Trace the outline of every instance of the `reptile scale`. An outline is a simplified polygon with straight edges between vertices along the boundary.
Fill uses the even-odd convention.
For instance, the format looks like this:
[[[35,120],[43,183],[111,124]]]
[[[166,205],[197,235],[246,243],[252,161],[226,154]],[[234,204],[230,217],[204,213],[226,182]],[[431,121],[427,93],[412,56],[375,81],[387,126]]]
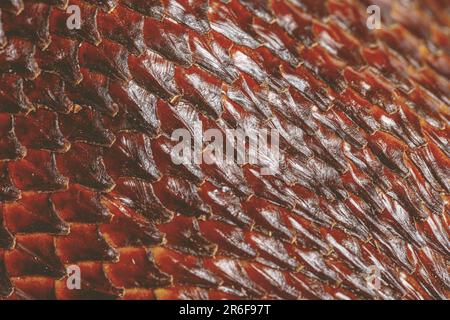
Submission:
[[[0,0],[0,299],[450,299],[449,195],[450,191],[450,3],[446,0],[87,0]],[[278,132],[280,148],[279,171],[263,176],[257,163],[173,163],[171,156],[175,143],[172,132],[182,127],[192,132],[195,123],[201,123],[204,130],[250,129],[264,128]],[[382,16],[381,28],[371,30],[367,24],[369,5],[377,4]],[[68,287],[69,268],[80,270],[81,289]],[[69,23],[78,16],[80,24],[74,28]]]

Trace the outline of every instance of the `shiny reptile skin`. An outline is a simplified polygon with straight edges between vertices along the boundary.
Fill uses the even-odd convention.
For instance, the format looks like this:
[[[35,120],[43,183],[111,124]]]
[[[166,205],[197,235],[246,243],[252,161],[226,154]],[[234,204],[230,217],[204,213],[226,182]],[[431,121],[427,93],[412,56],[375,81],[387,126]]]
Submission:
[[[0,299],[450,299],[449,236],[450,148],[449,144],[450,96],[450,8],[447,0],[360,0],[69,0],[0,0]],[[257,126],[279,131],[282,157],[278,174],[262,176],[257,165],[213,164],[174,165],[169,155],[175,143],[170,134],[177,128],[191,129],[195,121],[201,121],[204,129],[250,128]],[[382,16],[382,28],[370,31],[366,24],[369,4],[379,5]],[[78,266],[81,272],[81,290],[67,287],[67,267]],[[81,10],[81,29],[67,28],[69,4]]]

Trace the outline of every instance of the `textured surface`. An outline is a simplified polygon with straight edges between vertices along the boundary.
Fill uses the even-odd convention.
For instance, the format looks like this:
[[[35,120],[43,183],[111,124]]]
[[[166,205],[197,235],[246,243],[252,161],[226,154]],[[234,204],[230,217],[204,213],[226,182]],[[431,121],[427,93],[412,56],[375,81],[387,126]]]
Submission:
[[[207,0],[70,0],[81,8],[81,30],[67,29],[66,0],[0,0],[0,299],[33,299],[122,298],[128,299],[247,298],[319,299],[370,298],[442,299],[450,297],[449,191],[450,11],[446,0],[408,1],[373,0],[382,8],[383,28],[372,32],[366,26],[368,1],[334,0],[233,0],[229,1]],[[281,174],[262,177],[253,165],[208,165],[176,166],[170,161],[171,133],[175,128],[190,128],[197,118],[205,129],[262,126],[280,131],[282,153]],[[66,267],[75,264],[82,269],[82,290],[67,290]],[[366,282],[374,267],[380,274],[381,284],[377,289]]]

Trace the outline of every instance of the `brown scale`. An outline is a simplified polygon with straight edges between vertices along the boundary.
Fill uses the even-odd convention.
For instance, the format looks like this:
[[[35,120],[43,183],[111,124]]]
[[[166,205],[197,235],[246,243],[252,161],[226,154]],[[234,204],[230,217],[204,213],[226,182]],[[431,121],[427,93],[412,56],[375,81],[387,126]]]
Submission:
[[[107,207],[101,203],[101,197],[98,192],[94,192],[80,185],[72,184],[68,190],[66,191],[55,193],[51,196],[51,200],[56,210],[62,219],[70,223],[90,223],[107,222],[111,220],[112,216]]]
[[[449,106],[442,103],[432,95],[423,89],[419,89],[419,87],[417,87],[407,96],[405,98],[406,103],[411,109],[415,109],[417,114],[423,118],[431,125],[437,129],[442,130],[446,129],[445,119],[446,111]]]
[[[78,54],[79,50],[79,42],[58,36],[54,35],[52,37],[52,41],[45,51],[38,51],[36,54],[37,65],[44,70],[56,73],[64,80],[68,81],[70,83],[79,83],[82,79],[82,75],[80,69]],[[70,105],[62,104],[57,107],[64,107],[64,111],[57,110],[55,111],[62,112],[66,111],[65,113],[70,111]],[[48,105],[48,100],[46,100],[46,105]],[[35,88],[31,87],[31,91]],[[46,90],[50,90],[55,88],[52,88]],[[64,92],[59,93],[63,94]]]
[[[44,106],[60,113],[69,113],[75,108],[74,104],[69,98],[66,93],[66,84],[61,78],[49,72],[45,72],[35,81],[25,81],[25,91],[30,100],[32,100],[36,106]]]
[[[247,8],[250,12],[254,14],[268,23],[274,22],[275,18],[273,11],[269,3],[269,1],[261,1],[257,3],[253,2],[254,1],[241,0],[240,3]]]
[[[67,29],[68,0],[5,0],[0,3],[0,299],[449,299],[449,234],[448,230],[449,156],[449,41],[445,31],[450,24],[445,3],[433,0],[400,2],[355,0],[196,1],[174,0],[72,0],[81,10],[81,29]],[[280,170],[272,175],[261,175],[261,164],[241,163],[172,163],[171,154],[178,142],[170,137],[175,129],[184,128],[194,135],[197,121],[206,129],[277,130],[280,136]],[[367,5],[381,5],[383,28],[374,32],[366,27]],[[82,290],[70,290],[67,286],[69,264],[81,269]],[[369,287],[367,277],[373,265],[380,271],[380,288]],[[248,154],[253,146],[246,142],[238,155]],[[215,158],[203,145],[200,150],[209,159]]]
[[[3,209],[3,214],[5,226],[15,234],[18,233],[39,233],[62,234],[67,234],[69,231],[69,226],[59,217],[51,200],[48,194],[43,193],[35,196],[33,192],[22,193],[22,195],[20,203],[10,203],[5,205]]]
[[[15,116],[15,131],[19,141],[20,141],[24,147],[31,149],[41,149],[57,152],[65,152],[69,150],[70,144],[64,137],[61,132],[57,115],[54,113],[49,112],[39,108],[37,111],[31,113],[26,116]]]
[[[114,249],[106,242],[98,229],[98,227],[94,225],[80,224],[71,224],[70,229],[71,227],[70,234],[66,237],[57,239],[55,246],[56,246],[56,251],[60,257],[62,262],[66,264],[74,263],[82,261],[117,261],[119,256],[118,252]]]
[[[413,78],[427,89],[437,97],[448,105],[450,102],[448,98],[450,91],[450,87],[447,80],[442,77],[442,76],[435,73],[434,70],[427,67],[424,67],[420,72],[412,74]],[[440,66],[439,70],[444,70],[448,69],[448,65],[444,66]],[[445,75],[448,79],[450,75]]]
[[[48,276],[57,278],[65,275],[65,271],[55,252],[53,237],[49,235],[43,236],[38,234],[30,235],[18,236],[16,242],[15,249],[9,252],[5,256],[5,264],[10,271],[10,276],[13,277],[38,276]]]
[[[316,119],[313,118],[318,114],[313,112],[314,104],[308,99],[293,89],[291,88],[287,92],[275,98],[269,100],[272,105],[272,111],[275,113],[282,113],[276,118],[281,119],[285,118],[293,125],[299,125],[304,132],[310,135],[314,135],[314,132],[318,130],[318,124]]]
[[[0,231],[0,248],[5,249],[11,249],[14,247],[15,243],[15,239],[12,235],[4,225],[3,216],[4,209],[4,205],[3,204],[0,208],[2,215]],[[11,198],[7,199],[5,200],[11,200]]]
[[[85,108],[75,113],[70,113],[66,115],[59,115],[59,122],[61,126],[61,130],[65,136],[72,142],[85,142],[94,145],[98,145],[108,147],[112,145],[116,139],[115,135],[108,129],[107,129],[100,113],[92,109]],[[89,118],[89,122],[85,120]]]
[[[117,114],[119,110],[118,104],[114,102],[109,91],[109,88],[112,82],[109,78],[99,73],[90,72],[86,69],[81,69],[82,81],[78,84],[71,85],[68,89],[68,97],[77,104],[84,106],[88,106],[103,113],[107,113],[108,115],[113,116]]]
[[[127,82],[132,79],[128,67],[128,51],[114,42],[110,42],[104,39],[97,47],[89,44],[81,44],[79,51],[79,61],[81,67],[96,71],[105,75],[113,79],[119,80],[123,82]]]
[[[34,56],[36,49],[34,45],[28,41],[23,39],[15,38],[11,38],[8,42],[7,46],[3,49],[0,55],[0,59],[1,65],[0,69],[2,72],[2,77],[8,75],[4,73],[13,73],[18,76],[33,79],[39,75],[40,71]]]
[[[147,47],[157,52],[167,59],[188,68],[192,63],[192,53],[188,44],[188,31],[179,24],[174,23],[166,19],[161,22],[147,18],[144,24],[144,37]]]
[[[2,114],[0,117],[0,130],[1,134],[0,143],[1,149],[0,154],[0,158],[2,161],[9,160],[17,160],[22,159],[26,155],[27,151],[25,147],[19,141],[15,132],[15,128],[14,124],[15,122],[15,118],[7,114]]]
[[[448,171],[448,167],[441,167],[437,165],[438,158],[437,160],[431,149],[431,145],[426,147],[419,149],[409,153],[409,156],[413,162],[421,172],[425,178],[432,186],[435,190],[448,192],[450,186],[448,180],[444,178],[446,175],[446,171]],[[436,147],[432,149],[437,153],[439,152]],[[444,154],[440,160],[445,161]]]
[[[381,79],[366,69],[364,72],[358,72],[351,68],[347,67],[344,71],[344,76],[353,89],[357,91],[368,100],[375,104],[376,104],[383,108],[387,113],[391,114],[398,111],[398,107],[396,103],[397,97],[393,88],[385,85]]]
[[[217,254],[229,257],[236,257],[240,259],[247,260],[255,259],[257,257],[257,253],[251,245],[244,241],[245,237],[245,233],[241,230],[239,228],[228,225],[218,221],[205,221],[200,223],[200,229],[205,238],[214,243],[218,243]]]
[[[343,82],[341,71],[346,65],[344,62],[328,54],[326,50],[322,46],[316,45],[310,48],[305,47],[301,50],[301,54],[305,61],[305,66],[315,75],[320,78],[331,86],[334,90],[339,91],[343,90]]]
[[[217,250],[217,245],[208,241],[205,237],[203,237],[200,231],[199,222],[195,219],[187,218],[189,217],[177,216],[168,224],[160,225],[159,230],[165,234],[166,234],[167,246],[176,250],[189,254],[202,257],[214,256]]]
[[[178,87],[183,87],[183,98],[193,105],[198,106],[201,111],[213,118],[217,118],[222,114],[221,97],[221,84],[222,82],[206,73],[195,67],[188,68],[190,69],[185,69],[183,73],[175,72],[175,82]],[[181,69],[177,69],[178,72]]]
[[[3,74],[1,79],[2,79],[0,86],[0,101],[2,106],[0,109],[3,112],[15,114],[18,113],[22,113],[26,114],[30,112],[33,108],[33,106],[28,98],[24,92],[24,80],[14,75]]]
[[[413,66],[418,67],[422,66],[422,52],[426,48],[420,48],[421,44],[419,40],[411,35],[403,26],[399,25],[395,26],[392,26],[388,29],[381,29],[377,35],[378,38],[387,45],[409,61]]]
[[[258,35],[258,39],[277,57],[288,63],[293,67],[297,66],[300,62],[300,57],[297,50],[297,43],[291,39],[281,27],[277,25],[271,25],[265,22],[258,19],[254,19],[254,25],[253,23],[255,31]],[[271,55],[267,55],[268,60],[273,59]]]
[[[102,36],[116,42],[120,43],[132,53],[138,55],[142,53],[145,49],[143,34],[144,19],[133,11],[132,11],[120,6],[110,14],[102,12],[99,13],[97,19],[98,27]]]
[[[281,92],[287,89],[287,83],[281,78],[281,74],[279,74],[278,69],[279,65],[274,65],[275,58],[268,59],[264,58],[267,51],[260,53],[261,48],[255,51],[250,50],[244,47],[238,48],[233,47],[231,50],[232,60],[235,65],[239,69],[249,77],[256,81],[261,86],[265,86],[266,82],[269,88],[278,92]]]
[[[315,40],[325,48],[332,54],[334,54],[341,59],[356,67],[360,66],[362,62],[362,58],[359,49],[360,45],[356,39],[349,36],[344,32],[335,24],[331,23],[325,24],[313,23],[312,30]]]
[[[153,260],[151,254],[142,248],[125,248],[120,251],[120,261],[115,264],[106,265],[105,271],[111,281],[116,287],[125,288],[154,288],[163,287],[171,284],[173,280],[171,276],[160,271]],[[127,277],[123,277],[126,273]]]
[[[223,280],[203,267],[201,261],[196,257],[184,254],[168,249],[160,247],[162,248],[153,248],[151,251],[155,262],[159,269],[165,273],[173,275],[173,281],[179,283],[209,288],[216,288],[222,284]]]
[[[241,264],[235,261],[225,258],[220,258],[213,260],[209,259],[206,263],[208,269],[220,275],[224,280],[224,286],[227,286],[237,288],[245,292],[246,295],[253,298],[260,298],[265,294],[264,290],[260,286],[250,279],[249,275]]]
[[[246,165],[244,169],[244,176],[249,187],[253,190],[255,195],[268,199],[268,200],[289,208],[291,208],[294,206],[297,196],[292,190],[284,184],[282,180],[273,176],[267,176],[261,175],[260,171],[255,168],[256,167],[250,165]]]
[[[363,98],[351,88],[348,88],[340,95],[341,99],[336,103],[340,110],[344,112],[347,116],[368,134],[372,135],[380,129],[380,125],[373,116],[370,111],[374,108],[371,103]]]
[[[253,219],[244,211],[240,202],[240,198],[229,188],[225,188],[221,189],[217,188],[210,182],[205,182],[201,187],[200,193],[204,202],[211,207],[212,211],[214,214],[213,219],[226,222],[232,225],[236,225],[244,229],[251,229],[254,223]]]
[[[450,76],[450,59],[449,55],[444,52],[442,52],[426,59],[428,63],[434,71],[447,78],[449,78]]]
[[[120,296],[123,296],[124,289],[115,287],[107,277],[105,273],[103,263],[89,261],[91,262],[83,262],[78,264],[83,275],[84,273],[85,281],[81,290],[69,290],[66,283],[67,279],[64,278],[56,281],[55,286],[56,298],[62,300],[111,300],[116,299]]]
[[[286,278],[287,278],[283,272],[276,270],[272,270],[271,268],[263,266],[256,264],[246,264],[245,267],[246,272],[248,273],[254,282],[258,284],[265,290],[266,294],[264,298],[271,299],[296,299],[300,298],[301,294]]]
[[[214,176],[214,178],[208,177],[208,181],[216,185],[223,186],[230,188],[238,195],[244,198],[251,195],[251,190],[249,189],[248,184],[244,175],[244,171],[237,165],[231,166],[233,167],[226,166],[222,163],[215,163],[210,165],[202,164],[201,167],[202,171],[209,176]]]
[[[74,40],[86,41],[91,44],[96,45],[100,43],[102,39],[97,26],[97,20],[98,8],[89,5],[85,2],[81,0],[71,1],[71,5],[77,5],[80,9],[81,25],[81,29],[71,29],[67,28],[67,22],[70,14],[63,10],[52,9],[50,16],[50,33]]]
[[[113,118],[103,116],[101,123],[103,123],[102,127],[106,126],[110,126],[116,130],[121,131],[142,131],[152,136],[156,135],[160,129],[160,122],[156,113],[158,112],[157,104],[162,100],[158,100],[156,96],[146,91],[134,82],[130,81],[128,84],[124,84],[117,82],[112,83],[111,87],[114,93],[112,97],[119,107],[119,113]],[[101,119],[101,113],[97,113]]]
[[[256,116],[260,120],[268,116],[270,110],[268,107],[267,101],[261,101],[261,96],[264,97],[268,96],[267,90],[258,85],[256,81],[246,75],[245,75],[230,86],[225,86],[227,102],[231,103],[230,107],[244,110],[238,112],[250,113],[252,116]],[[237,124],[231,124],[235,126]]]
[[[211,31],[208,35],[203,38],[193,34],[190,38],[190,47],[193,53],[193,58],[196,64],[229,84],[233,83],[239,75],[235,67],[232,63],[229,54],[229,49],[232,45],[232,43],[218,33]]]
[[[28,150],[26,157],[19,161],[10,163],[9,166],[11,178],[13,182],[20,190],[29,191],[33,191],[48,192],[66,189],[68,184],[68,179],[60,173],[56,165],[56,158],[55,154],[47,151],[35,150]]]
[[[158,0],[122,0],[121,3],[125,6],[126,6],[142,15],[149,16],[156,19],[161,19],[161,18],[163,14],[164,8],[162,4],[162,1]]]
[[[336,20],[339,24],[344,25],[346,29],[350,31],[353,36],[357,37],[361,41],[365,42],[368,41],[373,42],[373,37],[368,30],[365,25],[365,16],[361,8],[358,4],[347,1],[342,2],[338,0],[329,0],[327,3],[327,9],[331,17]]]
[[[177,177],[166,176],[154,184],[155,193],[160,200],[164,203],[168,209],[184,215],[197,217],[201,215],[209,215],[209,210],[208,206],[204,204],[198,193],[197,187],[193,183]]]
[[[130,55],[128,63],[131,72],[136,82],[148,92],[152,93],[166,100],[173,101],[176,96],[179,95],[178,89],[175,82],[175,65],[158,54],[149,50],[139,57]],[[144,96],[146,93],[142,93]]]
[[[321,114],[316,114],[314,115],[323,126],[333,131],[334,132],[348,143],[357,148],[362,148],[367,145],[367,141],[364,136],[359,127],[343,112],[337,109],[334,109],[325,116]]]
[[[57,156],[58,160],[58,165],[61,169],[63,173],[67,175],[72,182],[78,183],[93,189],[103,191],[108,191],[114,189],[115,183],[106,170],[102,155],[102,150],[99,146],[94,146],[83,143],[74,143],[68,152]],[[72,169],[77,168],[77,171]]]
[[[54,300],[57,298],[55,290],[55,281],[51,278],[39,276],[29,276],[31,277],[17,278],[13,278],[12,283],[15,289],[13,293],[9,295],[8,299],[15,300]]]
[[[272,7],[275,13],[278,17],[277,23],[293,38],[299,41],[308,46],[312,45],[313,41],[312,27],[313,19],[310,15],[302,11],[292,3],[283,1],[273,1]],[[288,23],[292,20],[295,24]]]
[[[261,44],[256,38],[256,34],[251,25],[254,16],[249,12],[237,1],[232,1],[226,6],[222,6],[219,1],[212,1],[210,5],[212,9],[208,17],[210,21],[212,29],[230,40],[234,43],[255,49]]]
[[[161,175],[153,159],[150,137],[139,133],[122,133],[117,135],[117,139],[111,148],[106,153],[103,158],[106,166],[110,169],[110,172],[113,177],[134,177],[149,181],[158,180],[161,176]]]
[[[155,153],[155,160],[158,168],[166,175],[174,175],[181,176],[193,181],[194,183],[198,184],[202,182],[204,178],[204,176],[199,166],[195,164],[189,163],[177,165],[173,164],[171,160],[171,153],[173,149],[175,143],[164,136],[161,136],[157,139],[153,140],[153,149]],[[187,155],[185,160],[188,160]]]
[[[9,11],[15,13],[13,14],[18,14],[22,11],[24,7],[24,3],[23,0],[7,0],[9,1],[4,1],[0,6],[0,8],[5,9],[5,11]]]
[[[166,243],[165,234],[161,233],[152,222],[144,221],[146,220],[134,213],[130,212],[131,210],[126,211],[109,201],[108,208],[112,213],[108,218],[113,218],[109,219],[112,223],[103,225],[101,229],[102,233],[109,242],[118,247],[138,247],[143,245],[148,246],[160,245]]]
[[[449,132],[445,130],[440,131],[432,130],[434,129],[430,126],[426,126],[425,131],[430,140],[437,145],[437,146],[445,155],[449,156],[450,152],[448,145],[449,136],[450,132]]]
[[[362,198],[376,213],[381,212],[384,208],[382,201],[374,185],[362,171],[355,167],[352,167],[342,178],[343,182],[348,190]]]
[[[8,13],[2,16],[2,21],[5,27],[5,33],[9,36],[15,36],[24,38],[29,40],[42,49],[45,49],[51,41],[49,27],[49,17],[51,8],[48,4],[40,3],[35,3],[25,2],[24,9],[20,15],[17,15],[13,13]]]
[[[92,5],[95,5],[102,9],[103,11],[107,12],[111,12],[117,6],[119,1],[117,0],[83,0]]]
[[[254,220],[256,225],[256,228],[267,234],[276,236],[289,243],[295,242],[295,237],[289,227],[288,220],[289,215],[287,211],[280,207],[275,206],[268,202],[262,199],[258,199],[253,197],[243,205],[245,210]]]
[[[147,218],[151,222],[158,223],[167,222],[171,220],[174,214],[166,208],[155,195],[154,190],[151,184],[147,182],[135,179],[127,178],[118,179],[116,187],[110,196],[114,201],[118,201],[119,205],[123,203],[133,210]]]
[[[404,62],[384,46],[379,45],[378,47],[370,48],[363,48],[363,54],[364,58],[369,65],[375,68],[384,76],[391,81],[392,81],[395,86],[402,90],[406,92],[410,91],[412,88],[412,84],[409,79],[409,75],[405,67]]]
[[[335,135],[331,131],[324,129],[320,129],[322,130],[317,130],[316,134],[312,137],[308,136],[305,141],[309,147],[319,159],[323,160],[325,163],[329,164],[337,171],[341,174],[343,174],[348,170],[346,161],[342,152],[342,140]]]
[[[211,29],[208,18],[208,1],[204,0],[193,2],[188,1],[184,0],[163,0],[162,2],[167,11],[167,14],[176,21],[180,23],[184,24],[193,30],[200,34],[204,34],[210,31]]]
[[[281,71],[282,75],[289,83],[293,87],[313,102],[315,103],[315,105],[323,111],[326,111],[332,107],[335,99],[336,99],[336,93],[324,83],[315,77],[302,65],[294,70],[289,69],[282,65]]]

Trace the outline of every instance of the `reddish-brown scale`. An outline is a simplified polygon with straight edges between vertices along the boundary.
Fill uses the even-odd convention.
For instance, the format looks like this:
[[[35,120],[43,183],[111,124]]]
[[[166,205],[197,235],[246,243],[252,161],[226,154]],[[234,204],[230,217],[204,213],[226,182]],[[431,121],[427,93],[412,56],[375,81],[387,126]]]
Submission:
[[[83,142],[95,145],[107,146],[108,147],[112,145],[116,139],[113,133],[105,127],[104,121],[102,121],[101,114],[95,110],[86,108],[74,113],[70,113],[66,115],[59,115],[58,119],[61,126],[61,130],[63,133],[72,143],[77,142]]]
[[[24,10],[21,12],[24,14],[17,15],[13,13],[7,13],[2,16],[2,21],[5,33],[10,37],[15,36],[27,39],[44,50],[49,44],[51,42],[49,28],[49,18],[51,7],[50,5],[42,3],[25,2]]]
[[[363,54],[364,58],[368,64],[377,70],[393,83],[396,86],[400,89],[406,92],[410,91],[412,87],[411,81],[408,79],[409,75],[405,67],[404,62],[386,48],[380,45],[373,48],[363,48]]]
[[[104,219],[115,223],[102,226],[101,231],[107,241],[117,247],[136,247],[144,245],[149,246],[157,245],[165,243],[165,235],[157,230],[156,226],[151,222],[146,221],[140,216],[130,210],[126,211],[108,202],[108,208],[111,211],[107,211],[107,213],[112,215],[105,217],[113,219]]]
[[[65,270],[55,253],[55,249],[52,236],[43,236],[38,234],[34,235],[29,235],[18,237],[15,248],[16,249],[9,252],[5,255],[5,264],[11,269],[10,276],[13,277],[40,276],[61,277],[65,275]],[[31,262],[35,259],[35,263]]]
[[[118,205],[127,204],[125,205],[139,214],[147,218],[151,222],[158,223],[170,221],[174,214],[164,207],[154,193],[153,187],[150,183],[136,179],[126,178],[117,179],[117,186],[111,194],[111,201],[117,202]]]
[[[416,73],[412,73],[413,79],[422,85],[437,97],[447,104],[450,104],[450,101],[448,97],[450,94],[450,86],[447,80],[449,78],[447,74],[447,79],[445,79],[441,76],[435,73],[434,70],[427,67],[425,67],[420,70],[421,71]],[[442,67],[441,70],[445,70],[445,67]]]
[[[350,1],[330,0],[327,3],[327,9],[331,17],[337,21],[341,25],[345,26],[345,28],[351,32],[353,36],[357,37],[360,41],[367,42],[373,42],[373,35],[369,31],[366,26],[365,16],[361,9],[359,5]]]
[[[450,53],[448,4],[444,1],[319,0],[194,0],[2,0],[0,4],[0,299],[446,299],[450,298],[449,267],[450,152],[449,147]],[[231,161],[221,161],[229,146],[217,144],[217,152],[212,152],[210,140],[198,145],[208,129],[215,129],[230,144],[232,129],[240,129],[249,137],[238,139]],[[279,154],[261,151],[249,138],[263,129],[278,133]],[[190,134],[197,162],[179,149],[181,140],[172,135],[177,128]],[[382,22],[380,30],[369,29],[367,6],[380,5]],[[81,290],[72,290],[67,283],[77,266],[81,273]],[[79,6],[81,28],[70,28],[74,12],[66,9],[71,5]],[[261,170],[266,164],[278,164],[278,169],[268,173]],[[259,163],[242,157],[256,153]],[[378,275],[379,286],[373,286],[373,274]]]
[[[315,77],[303,66],[298,67],[294,70],[291,70],[283,66],[281,70],[283,76],[289,83],[293,87],[313,102],[323,111],[326,111],[332,107],[335,99],[336,99],[336,93],[324,83]]]
[[[79,42],[55,35],[52,36],[52,41],[45,51],[38,51],[36,54],[37,63],[41,69],[54,73],[57,73],[62,79],[71,83],[79,83],[82,79],[80,68],[78,55],[79,49]],[[38,78],[37,81],[43,81]],[[67,108],[70,106],[63,105]],[[44,104],[48,106],[48,102]]]
[[[300,10],[295,5],[290,2],[282,1],[274,1],[272,5],[277,18],[277,23],[293,38],[301,42],[305,45],[311,45],[313,41],[312,27],[313,19],[310,15]]]
[[[13,79],[16,77],[24,77],[30,79],[34,79],[39,75],[41,71],[35,58],[36,47],[32,43],[26,40],[18,38],[10,38],[7,45],[0,53],[0,70],[2,73],[2,78],[7,77],[5,78],[12,77]],[[24,99],[17,95],[14,100],[20,103]],[[11,73],[15,75],[8,75]]]
[[[105,271],[113,285],[119,288],[155,288],[170,285],[172,282],[172,278],[167,274],[162,273],[156,266],[150,253],[146,252],[146,250],[142,248],[124,248],[119,252],[120,256],[119,262],[115,264],[110,264],[106,266]],[[128,275],[125,278],[124,275]]]
[[[5,11],[9,11],[15,14],[19,14],[23,10],[24,6],[23,0],[10,0],[6,1],[5,1],[0,4],[0,8],[5,9]]]
[[[70,144],[63,136],[59,127],[58,116],[54,113],[49,112],[43,109],[39,109],[35,112],[32,112],[26,116],[17,116],[14,118],[15,122],[15,132],[19,140],[23,146],[29,149],[40,149],[58,152],[65,152],[70,148]]]
[[[29,192],[24,192],[21,197],[21,203],[9,203],[4,206],[4,212],[5,226],[14,233],[39,233],[62,234],[67,234],[69,226],[59,217],[51,200],[48,194],[43,193],[37,196]]]
[[[327,83],[334,89],[337,91],[342,91],[344,87],[343,86],[342,72],[341,71],[346,65],[344,62],[338,59],[327,53],[326,49],[318,45],[316,45],[310,48],[305,47],[301,50],[301,54],[305,61],[305,66],[315,75],[320,78]]]
[[[13,185],[10,177],[8,168],[7,163],[2,163],[0,166],[0,198],[2,202],[6,202],[15,201],[19,199],[21,195],[21,191]],[[1,229],[0,233],[2,234],[0,237],[2,243],[9,243],[12,239],[9,233],[6,229]]]
[[[84,286],[79,290],[71,290],[67,288],[67,280],[63,279],[56,281],[55,286],[56,298],[62,300],[108,300],[117,299],[118,296],[123,296],[124,289],[115,287],[107,277],[104,270],[103,264],[99,262],[92,261],[88,262],[82,262],[78,264],[80,270],[84,275],[85,279]]]
[[[80,29],[67,27],[67,22],[71,14],[63,10],[51,10],[49,21],[50,23],[50,33],[74,40],[86,41],[94,45],[99,44],[102,40],[97,24],[97,18],[98,10],[96,7],[88,5],[84,0],[75,0],[71,1],[71,5],[76,5],[80,10]]]
[[[316,42],[317,42],[330,53],[338,57],[352,66],[359,67],[363,61],[359,50],[360,45],[355,38],[349,36],[339,28],[336,24],[332,23],[325,24],[321,23],[313,23],[312,29]]]

